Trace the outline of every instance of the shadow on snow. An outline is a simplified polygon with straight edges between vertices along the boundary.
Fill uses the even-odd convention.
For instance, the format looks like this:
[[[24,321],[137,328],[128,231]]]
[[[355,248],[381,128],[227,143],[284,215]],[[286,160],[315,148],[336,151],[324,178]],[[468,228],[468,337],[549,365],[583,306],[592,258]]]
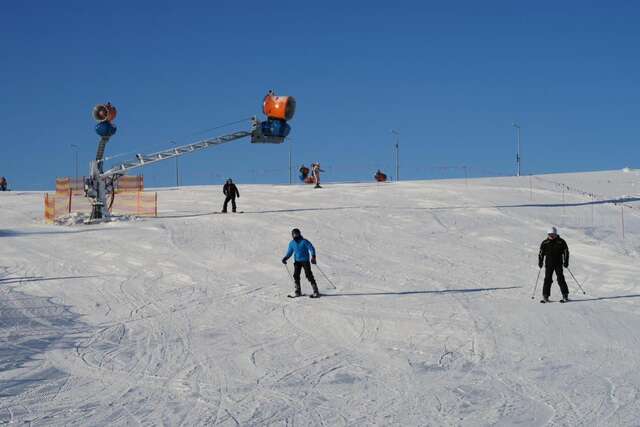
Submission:
[[[0,334],[8,338],[4,345],[0,346],[0,370],[3,374],[0,383],[0,398],[19,396],[34,387],[42,387],[52,382],[65,380],[68,375],[52,367],[46,367],[28,372],[19,371],[13,376],[11,372],[42,359],[42,354],[53,349],[68,349],[75,348],[79,335],[90,332],[89,326],[79,321],[80,314],[72,313],[69,306],[55,303],[52,298],[33,296],[12,290],[0,299]]]
[[[503,290],[519,289],[522,286],[512,286],[508,287],[477,288],[461,289],[454,289],[432,290],[411,291],[391,292],[380,292],[358,293],[344,293],[324,294],[322,295],[328,297],[347,296],[371,296],[394,295],[399,296],[408,295],[431,294],[465,293],[483,292]]]

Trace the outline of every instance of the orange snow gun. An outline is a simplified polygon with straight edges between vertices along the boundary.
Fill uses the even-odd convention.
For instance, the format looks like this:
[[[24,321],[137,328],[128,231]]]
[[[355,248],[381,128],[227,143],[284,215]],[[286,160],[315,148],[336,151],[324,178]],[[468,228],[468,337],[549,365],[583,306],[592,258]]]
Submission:
[[[263,113],[270,119],[275,119],[287,121],[292,119],[295,113],[296,105],[295,97],[289,96],[278,96],[273,93],[273,91],[269,91],[265,97],[263,103]]]
[[[260,121],[254,118],[251,143],[274,143],[279,144],[284,142],[292,127],[286,122],[294,117],[296,106],[296,102],[293,96],[278,96],[271,90],[269,90],[263,101],[263,112],[267,117],[267,121]]]
[[[110,122],[114,120],[117,114],[117,111],[115,107],[109,103],[105,104],[99,104],[94,107],[93,112],[93,117],[96,121],[101,122],[106,122],[104,121]]]

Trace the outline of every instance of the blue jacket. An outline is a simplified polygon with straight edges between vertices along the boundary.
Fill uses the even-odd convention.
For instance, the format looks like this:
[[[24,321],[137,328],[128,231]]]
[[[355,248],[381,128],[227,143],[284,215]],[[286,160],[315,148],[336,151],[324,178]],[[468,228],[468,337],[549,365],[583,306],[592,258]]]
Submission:
[[[310,252],[312,257],[315,257],[316,255],[315,249],[311,242],[303,238],[302,238],[297,241],[295,239],[290,242],[286,253],[284,257],[285,260],[291,257],[292,254],[294,254],[294,262],[307,262],[310,260],[309,255]]]

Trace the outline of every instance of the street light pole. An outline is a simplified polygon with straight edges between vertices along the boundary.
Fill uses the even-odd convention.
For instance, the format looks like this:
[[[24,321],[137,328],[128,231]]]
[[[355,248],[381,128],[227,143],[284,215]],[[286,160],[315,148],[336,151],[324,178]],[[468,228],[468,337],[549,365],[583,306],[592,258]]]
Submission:
[[[399,140],[400,136],[399,131],[395,130],[392,130],[391,133],[395,135],[396,139],[395,146],[395,160],[396,166],[395,164],[396,170],[396,181],[397,183],[400,179],[399,174]]]
[[[521,176],[521,165],[520,144],[520,126],[516,123],[514,121],[513,126],[515,129],[516,127],[517,150],[516,159],[516,176]]]
[[[70,144],[71,148],[75,148],[75,177],[77,183],[78,177],[78,153],[79,147],[75,144]]]
[[[293,139],[289,138],[289,183],[291,186],[292,182],[292,140]]]
[[[178,157],[177,155],[175,159],[176,161],[176,188],[179,188],[179,168],[178,161]],[[176,142],[172,141],[171,142],[172,145],[177,146]]]

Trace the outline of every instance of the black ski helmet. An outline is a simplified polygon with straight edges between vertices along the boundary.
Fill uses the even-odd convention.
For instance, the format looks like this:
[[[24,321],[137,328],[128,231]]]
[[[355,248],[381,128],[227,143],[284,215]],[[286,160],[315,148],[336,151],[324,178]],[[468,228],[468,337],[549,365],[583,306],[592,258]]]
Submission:
[[[301,236],[301,232],[298,228],[294,228],[291,232],[293,238],[299,237]]]

